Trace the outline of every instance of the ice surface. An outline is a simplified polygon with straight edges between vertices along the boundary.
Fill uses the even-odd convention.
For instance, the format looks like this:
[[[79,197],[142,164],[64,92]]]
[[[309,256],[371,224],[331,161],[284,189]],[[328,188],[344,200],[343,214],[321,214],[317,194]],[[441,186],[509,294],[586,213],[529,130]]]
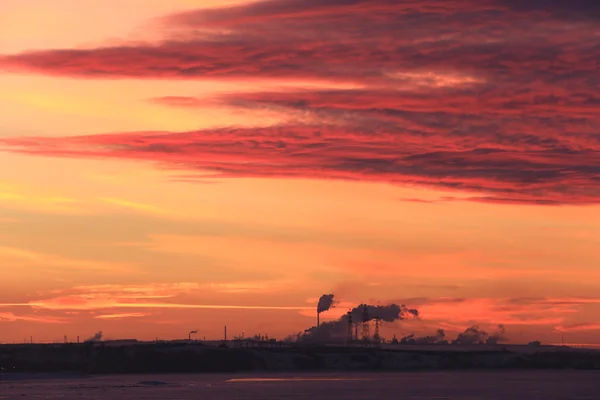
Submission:
[[[491,371],[473,372],[362,373],[284,374],[193,375],[105,376],[78,378],[59,376],[27,377],[20,375],[18,380],[4,374],[0,379],[0,400],[20,399],[125,400],[153,400],[158,399],[181,400],[195,399],[210,400],[257,399],[364,400],[405,400],[600,400],[600,371]]]

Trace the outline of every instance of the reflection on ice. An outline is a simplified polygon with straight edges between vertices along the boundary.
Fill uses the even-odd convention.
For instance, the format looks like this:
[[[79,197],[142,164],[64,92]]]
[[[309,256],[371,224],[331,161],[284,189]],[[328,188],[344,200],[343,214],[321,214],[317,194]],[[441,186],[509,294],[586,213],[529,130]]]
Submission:
[[[340,377],[291,377],[287,378],[236,378],[225,380],[229,383],[254,382],[278,382],[301,381],[330,381],[363,380],[372,380],[372,378],[360,378],[350,377],[346,378]]]

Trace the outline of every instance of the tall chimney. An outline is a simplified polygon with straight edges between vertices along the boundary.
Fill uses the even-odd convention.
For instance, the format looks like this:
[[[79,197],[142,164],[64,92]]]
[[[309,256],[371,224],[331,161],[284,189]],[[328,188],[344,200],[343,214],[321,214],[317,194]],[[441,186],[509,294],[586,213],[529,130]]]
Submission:
[[[347,339],[349,345],[353,340],[352,333],[353,322],[352,319],[352,312],[350,311],[349,310],[347,314],[348,324],[348,332],[347,334],[348,338]]]
[[[224,326],[224,341],[227,341],[227,326]]]
[[[317,312],[317,327],[319,327],[320,323],[320,314],[321,313]]]

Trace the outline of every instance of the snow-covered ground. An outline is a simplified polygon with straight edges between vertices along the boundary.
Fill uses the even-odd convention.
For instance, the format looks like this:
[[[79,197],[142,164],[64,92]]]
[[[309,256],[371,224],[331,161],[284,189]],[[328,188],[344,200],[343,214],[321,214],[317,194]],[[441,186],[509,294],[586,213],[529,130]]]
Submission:
[[[197,375],[131,375],[88,377],[79,378],[56,375],[2,377],[0,384],[0,400],[24,399],[111,400],[156,400],[160,399],[179,400],[197,399],[208,400],[265,399],[356,400],[360,399],[395,400],[411,399],[416,400],[561,400],[569,399],[586,400],[600,400],[600,371],[528,371],[474,372],[368,373],[281,374]]]

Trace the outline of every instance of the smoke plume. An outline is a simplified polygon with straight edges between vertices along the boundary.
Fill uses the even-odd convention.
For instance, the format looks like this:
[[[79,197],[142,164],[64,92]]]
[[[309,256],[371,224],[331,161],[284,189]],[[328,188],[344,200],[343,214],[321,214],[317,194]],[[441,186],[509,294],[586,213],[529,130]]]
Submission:
[[[418,310],[408,308],[404,305],[391,304],[386,306],[361,304],[349,311],[353,323],[360,323],[364,320],[369,321],[376,319],[387,322],[391,322],[418,317]],[[309,328],[303,334],[298,336],[298,341],[305,342],[323,342],[344,340],[347,336],[349,324],[349,315],[345,314],[337,320],[323,323],[316,327]]]
[[[445,331],[442,329],[438,329],[435,335],[431,336],[419,337],[415,337],[415,335],[411,334],[401,339],[400,343],[403,344],[445,344],[449,343],[445,339]]]
[[[89,338],[85,340],[85,343],[96,342],[102,341],[103,333],[102,331],[99,331]]]
[[[467,345],[478,344],[483,344],[487,339],[488,335],[484,330],[480,330],[479,326],[475,325],[474,326],[467,328],[464,332],[459,334],[456,339],[451,343],[456,344]]]
[[[320,297],[317,308],[317,313],[320,313],[319,314],[328,310],[334,306],[334,295],[332,294],[325,294]]]
[[[362,322],[377,319],[387,322],[392,322],[399,319],[405,319],[418,317],[418,310],[414,309],[408,309],[405,305],[400,306],[395,304],[384,306],[362,304],[351,310],[352,318],[354,322]]]
[[[505,339],[504,335],[505,333],[505,329],[503,325],[498,325],[499,331],[492,335],[489,335],[486,331],[482,330],[476,325],[474,325],[458,335],[456,339],[451,343],[456,344],[468,345],[477,344],[496,344]]]
[[[505,333],[505,329],[504,325],[498,325],[498,331],[492,335],[488,337],[487,341],[486,339],[486,344],[497,344],[502,341],[506,340]]]

